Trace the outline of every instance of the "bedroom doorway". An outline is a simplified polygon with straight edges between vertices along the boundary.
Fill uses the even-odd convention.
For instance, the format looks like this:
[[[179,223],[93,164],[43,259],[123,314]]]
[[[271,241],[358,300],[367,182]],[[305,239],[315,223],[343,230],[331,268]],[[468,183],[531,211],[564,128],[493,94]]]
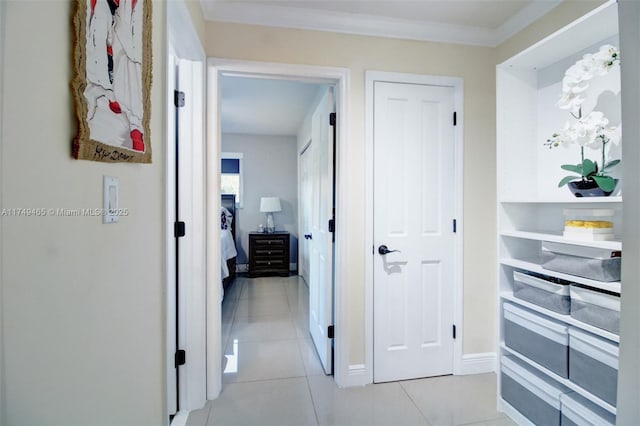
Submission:
[[[228,343],[240,339],[239,351],[243,351],[242,333],[237,324],[229,328],[227,312],[239,297],[240,319],[261,311],[255,303],[263,304],[270,298],[274,304],[281,302],[272,291],[256,299],[266,286],[259,279],[243,280],[243,289],[240,295],[233,282],[233,271],[224,268],[235,257],[239,272],[246,272],[252,278],[261,278],[276,274],[282,276],[304,271],[305,281],[296,281],[308,288],[309,296],[305,311],[309,313],[307,323],[295,326],[310,336],[326,373],[332,374],[332,340],[328,330],[333,324],[333,263],[334,179],[333,166],[335,106],[333,84],[274,78],[223,74],[221,78],[221,191],[223,195],[222,258],[224,297],[223,312],[223,361],[235,357],[236,350]],[[265,229],[264,199],[277,199],[274,234],[262,233],[258,229]],[[236,208],[224,204],[224,196],[236,197],[244,203]],[[234,235],[235,246],[229,247],[228,235]],[[247,299],[255,299],[251,306],[247,306]]]
[[[348,74],[347,70],[289,65],[282,65],[210,59],[208,71],[208,103],[210,110],[208,116],[214,118],[209,120],[209,134],[214,135],[210,141],[216,148],[209,150],[208,165],[216,163],[214,167],[206,167],[211,175],[208,179],[208,196],[212,199],[220,197],[219,178],[212,173],[218,173],[222,143],[220,137],[222,133],[220,117],[221,113],[220,97],[221,93],[222,79],[229,76],[257,79],[268,79],[287,80],[336,86],[337,117],[343,118],[345,114],[341,107],[346,98],[347,89],[346,78]],[[336,331],[334,340],[336,367],[335,381],[339,382],[348,368],[347,362],[348,358],[340,353],[340,333]],[[215,364],[209,363],[208,376],[209,399],[215,398],[221,389],[221,371]],[[345,275],[345,265],[338,260],[335,264],[335,271],[328,273],[324,288],[340,288],[339,284]],[[208,327],[207,354],[222,352],[219,332]],[[346,199],[339,181],[339,166],[337,170],[338,184],[336,188],[336,201],[338,215],[336,222],[340,221],[340,201]],[[338,233],[334,250],[339,253],[343,244]],[[328,341],[329,325],[338,326],[340,315],[337,311],[336,324],[328,324],[325,329]],[[208,282],[208,288],[214,293],[219,290],[214,282]],[[346,134],[344,128],[337,128],[338,140]],[[304,239],[303,234],[296,229],[298,240]],[[333,306],[334,298],[330,298],[325,305]],[[337,368],[342,358],[344,368]],[[213,214],[208,214],[213,227]],[[340,295],[336,293],[335,302],[339,301]],[[337,157],[338,165],[341,155],[339,151]],[[215,241],[208,241],[208,245],[218,243]],[[216,299],[211,297],[208,301],[212,302]],[[207,232],[208,238],[214,233]],[[245,197],[245,209],[248,201]],[[326,227],[330,226],[327,220]]]

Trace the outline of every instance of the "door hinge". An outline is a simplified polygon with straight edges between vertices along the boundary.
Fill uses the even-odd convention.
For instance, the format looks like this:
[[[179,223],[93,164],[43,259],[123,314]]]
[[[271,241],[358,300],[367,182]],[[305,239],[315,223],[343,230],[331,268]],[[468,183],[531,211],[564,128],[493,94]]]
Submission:
[[[177,350],[174,357],[175,361],[175,369],[179,366],[184,365],[186,362],[186,351],[184,350]]]
[[[335,233],[335,221],[334,219],[330,219],[328,222],[328,231],[333,233],[334,231]]]
[[[456,325],[452,325],[452,333],[453,339],[456,339]]]
[[[176,90],[174,92],[174,106],[179,108],[180,107],[184,107],[185,105],[185,92],[184,92]]]
[[[178,221],[174,223],[174,236],[175,238],[184,237],[186,234],[186,227],[185,222],[179,221]]]
[[[329,123],[331,126],[335,126],[336,124],[336,113],[330,113],[329,116]]]
[[[457,112],[453,112],[453,125],[456,126],[457,124]]]
[[[334,329],[334,325],[330,325],[329,327],[328,325],[327,336],[327,337],[331,339],[334,338],[334,334],[335,330]]]
[[[454,218],[452,222],[453,228],[453,233],[456,233],[457,231],[457,220],[455,219]]]

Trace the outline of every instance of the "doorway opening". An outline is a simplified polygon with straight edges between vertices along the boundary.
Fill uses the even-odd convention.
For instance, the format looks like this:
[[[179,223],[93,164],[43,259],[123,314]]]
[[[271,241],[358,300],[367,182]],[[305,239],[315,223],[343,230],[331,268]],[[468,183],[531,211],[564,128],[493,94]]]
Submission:
[[[262,80],[293,83],[325,88],[317,93],[331,93],[335,96],[337,148],[336,157],[335,218],[332,204],[329,215],[319,215],[318,222],[327,220],[321,228],[330,236],[329,227],[339,225],[345,186],[340,180],[340,162],[345,148],[339,143],[346,138],[346,123],[339,124],[345,117],[345,105],[347,97],[348,72],[342,69],[268,64],[251,62],[210,59],[208,65],[208,117],[207,196],[211,200],[221,200],[220,180],[222,152],[240,152],[237,148],[230,147],[225,143],[224,112],[222,106],[225,83],[231,79],[258,82]],[[276,232],[280,221],[281,232],[296,235],[295,251],[314,238],[303,238],[314,232],[304,230],[296,223],[287,223],[286,212],[300,211],[297,183],[299,179],[298,165],[308,139],[302,136],[295,140],[294,161],[296,189],[294,205],[278,192],[284,189],[281,184],[273,189],[263,188],[251,196],[247,173],[249,169],[249,151],[242,153],[243,209],[236,208],[241,229],[236,229],[237,235],[236,239],[239,270],[244,272],[244,264],[251,271],[251,249],[248,241],[250,236],[257,234],[261,224],[267,226],[266,210],[260,208],[262,200],[277,198],[279,205],[274,214]],[[338,256],[344,246],[338,232],[335,244],[331,242],[329,252],[336,261],[327,263],[334,266],[325,273],[310,273],[309,277],[317,276],[320,284],[318,294],[325,298],[318,305],[327,312],[335,311],[336,315],[324,315],[321,319],[326,322],[323,339],[327,346],[335,349],[336,368],[334,378],[339,384],[341,370],[339,366],[341,358],[346,362],[347,358],[340,355],[341,346],[338,331],[330,337],[330,325],[339,329],[341,314],[338,309],[341,298],[340,285],[345,266]],[[207,298],[207,379],[208,399],[216,398],[222,387],[222,343],[220,298],[215,298],[222,290],[218,282],[208,279],[208,292],[214,296]],[[208,231],[207,236],[207,247],[219,246],[218,231],[212,228],[219,225],[219,211],[207,206]],[[278,158],[270,152],[265,152],[261,156],[263,166],[268,163],[278,164]],[[293,270],[301,270],[298,257],[295,253],[289,260]],[[319,198],[334,201],[329,191],[325,191]],[[241,144],[246,135],[234,141]],[[215,250],[208,250],[208,256],[214,255]],[[209,257],[209,265],[215,260]],[[338,292],[333,295],[334,285]],[[330,361],[334,359],[329,353],[328,357]],[[268,176],[263,172],[263,181]]]

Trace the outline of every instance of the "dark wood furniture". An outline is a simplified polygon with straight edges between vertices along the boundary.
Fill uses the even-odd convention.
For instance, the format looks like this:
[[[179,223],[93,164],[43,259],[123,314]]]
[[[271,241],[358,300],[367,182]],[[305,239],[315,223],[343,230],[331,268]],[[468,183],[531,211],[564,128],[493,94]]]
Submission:
[[[231,232],[235,243],[236,239],[237,217],[235,206],[235,195],[231,194],[222,194],[221,197],[221,206],[227,209],[233,216],[231,228]],[[229,276],[223,279],[223,288],[226,290],[234,281],[236,277],[236,257],[226,260],[229,271]]]
[[[288,232],[256,233],[249,233],[249,270],[248,275],[252,277],[276,274],[282,276],[289,276],[290,244],[290,235]]]

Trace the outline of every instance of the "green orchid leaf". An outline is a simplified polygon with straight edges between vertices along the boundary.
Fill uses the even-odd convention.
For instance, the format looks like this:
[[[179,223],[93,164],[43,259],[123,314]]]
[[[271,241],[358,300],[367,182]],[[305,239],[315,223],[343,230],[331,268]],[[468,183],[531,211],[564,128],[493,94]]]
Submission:
[[[576,173],[580,175],[582,175],[582,165],[580,164],[576,165],[566,164],[561,166],[562,169]]]
[[[592,178],[595,180],[598,185],[599,188],[606,192],[611,192],[615,189],[616,183],[614,179],[608,176],[593,176]]]
[[[582,175],[586,177],[589,177],[596,173],[597,173],[597,166],[594,162],[589,159],[585,159],[583,162],[582,167]]]
[[[575,181],[578,179],[579,179],[579,177],[573,176],[566,176],[558,183],[558,187],[561,187],[565,185],[570,182]]]
[[[619,164],[621,160],[617,159],[618,160],[613,160],[605,164],[603,171],[616,165]]]

